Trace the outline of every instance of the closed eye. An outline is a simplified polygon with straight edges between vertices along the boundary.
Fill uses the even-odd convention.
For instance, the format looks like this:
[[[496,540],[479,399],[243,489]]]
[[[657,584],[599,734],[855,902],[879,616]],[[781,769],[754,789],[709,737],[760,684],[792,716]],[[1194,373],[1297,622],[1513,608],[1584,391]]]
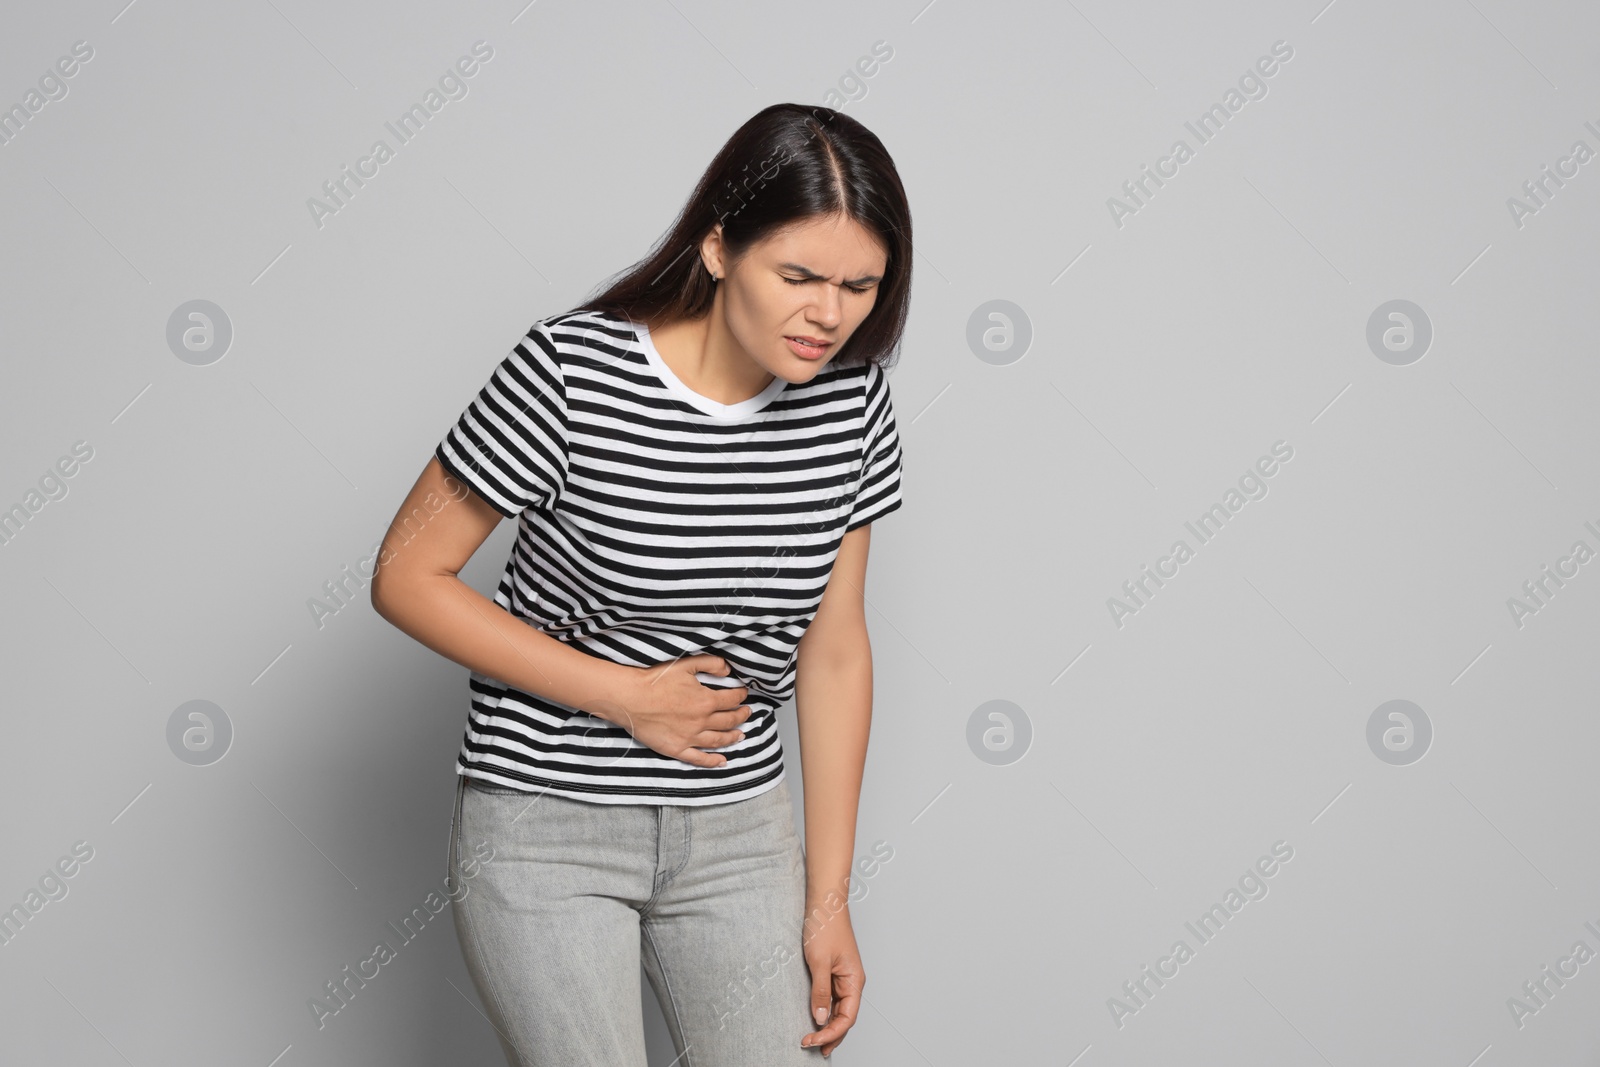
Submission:
[[[872,286],[852,286],[846,285],[845,288],[855,293],[864,293],[869,291]],[[792,279],[787,277],[783,277],[784,281],[792,285],[796,285],[805,284],[810,281],[819,279]]]

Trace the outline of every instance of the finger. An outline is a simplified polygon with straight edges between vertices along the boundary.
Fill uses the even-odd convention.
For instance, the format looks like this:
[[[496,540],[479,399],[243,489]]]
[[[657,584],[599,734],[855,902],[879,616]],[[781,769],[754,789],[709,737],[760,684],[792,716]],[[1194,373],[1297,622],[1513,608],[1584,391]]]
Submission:
[[[811,1012],[814,1022],[819,1026],[828,1020],[832,1003],[831,988],[831,974],[828,968],[813,968],[811,1004]],[[818,1045],[837,1036],[829,1033],[827,1026],[802,1038],[801,1043],[804,1048]]]
[[[846,1016],[836,1009],[832,1018],[828,1020],[827,1025],[810,1036],[810,1044],[836,1044],[843,1038],[855,1021],[854,1015]],[[832,1051],[824,1047],[825,1052]]]
[[[732,708],[715,710],[707,714],[708,729],[730,729],[735,728],[741,723],[749,719],[753,713],[752,709],[747,705],[740,705]]]
[[[829,1020],[828,1025],[818,1032],[818,1037],[825,1043],[837,1044],[854,1024],[856,1020],[856,1012],[853,1008],[847,1012],[842,999],[835,1007],[833,1018]],[[824,1049],[825,1053],[832,1050]]]
[[[845,989],[834,1005],[832,1017],[824,1028],[814,1035],[818,1042],[824,1045],[823,1051],[825,1055],[831,1054],[831,1046],[836,1046],[855,1023],[859,1009],[860,997],[859,990],[849,983],[844,983]]]
[[[726,675],[731,670],[726,660],[715,654],[703,653],[683,658],[682,662],[696,671],[717,675]]]
[[[726,757],[704,752],[695,747],[688,747],[673,757],[696,766],[711,768],[720,767],[727,762]]]
[[[714,689],[713,711],[735,711],[746,706],[749,694],[749,688],[745,686],[719,687]]]
[[[695,744],[701,749],[723,747],[734,744],[744,739],[746,735],[743,731],[736,730],[722,731],[713,731],[707,730],[698,735]]]
[[[853,1024],[859,1012],[860,1000],[860,987],[853,984],[847,984],[845,989],[839,996],[833,1011],[836,1017],[846,1020],[847,1027]]]

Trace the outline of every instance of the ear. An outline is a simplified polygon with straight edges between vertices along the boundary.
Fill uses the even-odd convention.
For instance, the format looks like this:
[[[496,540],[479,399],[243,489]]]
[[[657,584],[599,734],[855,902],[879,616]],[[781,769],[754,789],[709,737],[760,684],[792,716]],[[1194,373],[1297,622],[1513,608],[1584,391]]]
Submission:
[[[701,259],[709,274],[714,278],[722,278],[726,273],[723,257],[722,232],[723,224],[719,221],[701,242],[700,249]]]

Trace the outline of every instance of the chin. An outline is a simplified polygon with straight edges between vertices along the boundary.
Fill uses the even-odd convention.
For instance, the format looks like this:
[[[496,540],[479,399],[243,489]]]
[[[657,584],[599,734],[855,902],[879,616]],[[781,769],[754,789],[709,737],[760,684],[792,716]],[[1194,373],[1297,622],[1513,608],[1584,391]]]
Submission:
[[[792,364],[785,368],[786,373],[773,372],[792,384],[804,384],[810,381],[821,371],[831,363],[831,358],[814,362],[803,361],[796,357],[792,357],[787,363]]]

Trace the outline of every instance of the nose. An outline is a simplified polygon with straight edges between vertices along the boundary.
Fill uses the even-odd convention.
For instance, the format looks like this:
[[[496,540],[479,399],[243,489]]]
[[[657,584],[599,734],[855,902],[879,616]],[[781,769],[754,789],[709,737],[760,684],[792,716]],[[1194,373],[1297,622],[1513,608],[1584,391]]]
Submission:
[[[822,295],[818,303],[814,305],[810,317],[823,329],[832,331],[837,328],[842,320],[842,311],[840,287],[825,283],[821,288]]]

